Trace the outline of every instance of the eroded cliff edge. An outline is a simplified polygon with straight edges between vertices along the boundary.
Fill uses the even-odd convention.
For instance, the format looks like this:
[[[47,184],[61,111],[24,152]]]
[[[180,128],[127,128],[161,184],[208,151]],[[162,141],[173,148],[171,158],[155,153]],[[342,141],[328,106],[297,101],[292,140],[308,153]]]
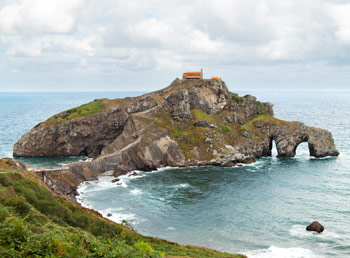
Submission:
[[[133,98],[115,99],[101,99],[60,113],[39,124],[23,136],[14,146],[14,156],[66,156],[87,155],[95,159],[91,162],[71,164],[67,173],[73,174],[76,182],[91,180],[104,173],[117,176],[133,170],[149,171],[160,167],[171,166],[210,165],[233,166],[239,163],[251,163],[257,158],[271,155],[272,142],[275,141],[279,157],[293,157],[298,145],[303,142],[308,142],[310,155],[316,157],[337,156],[339,153],[335,146],[331,133],[327,130],[307,126],[300,122],[289,122],[274,118],[272,104],[259,102],[255,97],[248,95],[242,97],[230,92],[223,81],[215,80],[182,80],[176,79],[165,89]]]

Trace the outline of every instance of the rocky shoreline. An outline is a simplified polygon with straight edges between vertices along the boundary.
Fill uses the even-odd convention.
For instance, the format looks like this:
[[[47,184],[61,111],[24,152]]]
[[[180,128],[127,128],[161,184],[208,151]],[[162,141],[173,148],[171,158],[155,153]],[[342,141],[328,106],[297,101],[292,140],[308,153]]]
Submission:
[[[241,97],[229,91],[224,82],[220,80],[183,80],[177,79],[164,89],[137,97],[111,100],[107,99],[96,100],[90,103],[60,113],[39,124],[23,136],[14,146],[13,157],[56,156],[68,156],[87,155],[95,159],[90,162],[81,162],[69,164],[67,168],[56,172],[43,171],[38,172],[44,182],[54,191],[74,201],[78,185],[85,181],[95,180],[102,175],[112,175],[116,177],[135,170],[150,171],[164,167],[209,166],[223,166],[230,167],[242,163],[252,163],[258,158],[270,156],[274,140],[279,158],[294,157],[299,143],[308,142],[310,155],[317,158],[339,155],[330,132],[324,129],[307,126],[300,122],[291,122],[280,120],[274,117],[272,104],[257,101],[255,97],[248,95]]]

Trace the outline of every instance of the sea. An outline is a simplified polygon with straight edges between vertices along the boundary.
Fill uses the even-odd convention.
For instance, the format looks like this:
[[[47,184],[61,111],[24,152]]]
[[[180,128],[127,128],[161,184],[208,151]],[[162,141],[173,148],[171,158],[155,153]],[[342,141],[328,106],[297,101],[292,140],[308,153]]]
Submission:
[[[259,100],[274,103],[275,117],[290,121],[301,121],[308,125],[324,128],[331,131],[340,154],[336,157],[317,159],[309,157],[307,143],[300,144],[295,158],[276,158],[277,152],[274,147],[272,157],[258,159],[255,163],[241,167],[224,168],[214,167],[166,168],[146,173],[138,171],[138,176],[134,177],[122,176],[120,185],[111,182],[112,177],[102,177],[95,181],[83,183],[79,188],[79,201],[82,205],[96,210],[106,217],[109,212],[113,215],[108,218],[118,222],[126,222],[141,234],[158,237],[184,244],[201,246],[232,253],[241,253],[251,257],[305,258],[322,257],[350,257],[350,190],[350,92],[280,92],[246,91],[238,93],[242,95],[249,94],[256,96]],[[12,157],[12,146],[20,137],[38,123],[61,111],[80,105],[98,98],[118,98],[138,95],[142,92],[86,92],[84,93],[0,93],[0,157]],[[24,163],[35,166],[55,167],[71,161],[80,160],[81,157],[59,157],[57,158],[20,158]],[[326,229],[323,233],[305,231],[306,226],[315,220],[319,221]]]

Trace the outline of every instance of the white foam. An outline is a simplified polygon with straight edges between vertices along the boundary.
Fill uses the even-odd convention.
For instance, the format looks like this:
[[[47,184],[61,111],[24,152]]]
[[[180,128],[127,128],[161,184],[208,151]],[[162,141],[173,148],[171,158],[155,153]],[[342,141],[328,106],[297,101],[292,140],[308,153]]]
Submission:
[[[108,217],[107,214],[109,214],[104,212],[102,213],[103,217],[107,218],[113,221],[118,223],[122,223],[123,221],[124,220],[130,222],[128,223],[133,222],[131,223],[136,224],[136,215],[134,214],[115,213],[113,213],[111,212],[112,215]]]
[[[264,249],[249,251],[243,251],[242,253],[246,254],[249,258],[319,258],[322,257],[315,254],[311,251],[311,250],[303,248],[291,247],[293,248],[283,248],[274,246],[270,246],[268,249]]]
[[[187,183],[182,183],[184,184],[179,184],[174,187],[178,188],[187,188],[191,186]]]
[[[291,235],[298,238],[306,238],[310,236],[311,236],[311,232],[307,231],[306,230],[306,226],[304,225],[296,224],[298,225],[293,225],[291,229],[289,231],[290,235]]]
[[[132,193],[130,194],[136,195],[141,193],[143,192],[139,189],[134,189],[130,191]]]
[[[306,227],[305,225],[297,224],[298,225],[293,225],[292,227],[289,231],[290,235],[291,235],[298,238],[315,238],[328,240],[332,240],[341,238],[341,236],[336,233],[329,230],[325,230],[324,232],[320,233],[318,233],[310,231],[306,231]]]
[[[175,228],[170,226],[170,227],[167,228],[167,230],[175,230]]]
[[[180,167],[175,167],[168,166],[161,168],[157,168],[156,172],[157,170],[158,172],[166,170],[179,168]]]

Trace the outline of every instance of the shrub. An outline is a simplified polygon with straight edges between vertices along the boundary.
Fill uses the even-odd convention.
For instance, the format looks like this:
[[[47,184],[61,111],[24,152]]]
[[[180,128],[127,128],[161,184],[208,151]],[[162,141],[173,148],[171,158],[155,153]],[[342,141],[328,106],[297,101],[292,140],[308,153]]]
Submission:
[[[0,205],[0,223],[4,222],[5,220],[9,215],[8,211],[7,210],[4,206]]]
[[[227,126],[223,125],[222,127],[221,125],[221,130],[224,132],[230,132],[230,128]]]
[[[23,217],[27,215],[29,213],[30,209],[30,205],[27,204],[24,200],[12,198],[11,198],[3,200],[3,203],[5,206],[12,207],[16,213]]]

